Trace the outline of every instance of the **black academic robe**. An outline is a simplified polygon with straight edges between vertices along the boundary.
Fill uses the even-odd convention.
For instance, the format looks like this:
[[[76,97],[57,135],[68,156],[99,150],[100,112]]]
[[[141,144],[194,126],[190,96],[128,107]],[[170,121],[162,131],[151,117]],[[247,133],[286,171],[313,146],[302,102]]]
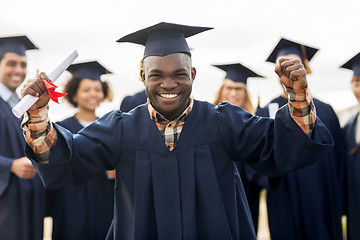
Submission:
[[[25,156],[24,152],[25,142],[20,126],[21,120],[14,116],[8,104],[0,97],[0,239],[9,240],[38,240],[43,238],[43,219],[45,215],[45,191],[38,174],[32,179],[20,179],[10,171],[13,160]]]
[[[344,128],[344,132],[346,141],[346,151],[347,155],[345,171],[346,208],[347,222],[347,234],[348,240],[353,240],[360,239],[360,153],[359,149],[355,150],[358,147],[355,140],[356,126],[357,119],[359,115],[358,113],[347,122]]]
[[[144,90],[138,92],[133,95],[124,97],[124,98],[121,103],[120,108],[121,111],[123,112],[127,112],[139,105],[146,103],[147,99],[147,96]]]
[[[80,184],[57,189],[50,189],[47,191],[48,195],[48,212],[53,218],[53,225],[52,240],[70,239],[83,240],[104,240],[113,218],[114,192],[114,181],[107,178],[105,172],[101,172],[99,175],[85,183]],[[74,116],[57,123],[61,126],[69,130],[73,133],[80,131],[83,127]]]
[[[315,164],[293,172],[284,175],[278,178],[269,178],[270,189],[267,193],[267,206],[270,232],[272,240],[304,239],[309,240],[313,239],[320,240],[342,239],[341,216],[342,199],[341,182],[341,175],[343,162],[342,157],[343,150],[341,146],[343,143],[341,131],[337,117],[330,105],[324,103],[314,98],[317,115],[329,130],[332,135],[335,145],[333,149],[329,151]],[[269,103],[278,103],[280,108],[287,104],[287,100],[281,97],[277,97]],[[258,109],[256,115],[261,116],[269,116],[268,105],[262,109]]]
[[[268,187],[268,179],[262,174],[257,171],[251,167],[248,163],[244,162],[238,162],[237,160],[236,165],[238,170],[240,174],[242,184],[245,192],[249,207],[251,216],[253,223],[256,234],[257,233],[259,221],[259,214],[260,194],[261,190]]]
[[[216,106],[207,102],[194,101],[193,109],[187,118],[176,147],[169,152],[156,125],[150,118],[146,103],[127,113],[115,111],[109,113],[75,135],[55,123],[59,135],[57,143],[52,149],[49,164],[34,162],[46,187],[56,187],[84,181],[104,170],[116,167],[116,181],[115,194],[116,200],[114,222],[114,239],[187,239],[256,239],[243,189],[235,185],[234,165],[232,161],[248,161],[251,166],[265,174],[273,176],[314,162],[333,145],[331,135],[318,118],[311,138],[307,136],[292,119],[287,108],[283,108],[278,112],[276,120],[255,117],[236,106],[226,103]],[[27,147],[27,155],[33,159],[34,155],[31,149]]]

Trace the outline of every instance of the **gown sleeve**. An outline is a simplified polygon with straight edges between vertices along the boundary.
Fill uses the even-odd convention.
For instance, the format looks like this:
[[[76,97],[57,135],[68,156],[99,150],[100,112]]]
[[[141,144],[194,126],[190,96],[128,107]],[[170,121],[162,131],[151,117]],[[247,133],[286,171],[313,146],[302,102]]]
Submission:
[[[253,116],[242,109],[233,105],[226,103],[219,104],[217,115],[218,121],[218,125],[225,147],[234,160],[242,161],[246,161],[254,168],[260,172],[269,176],[277,176],[282,174],[314,163],[329,149],[333,146],[333,141],[331,135],[319,118],[316,119],[314,128],[311,137],[305,134],[302,130],[291,117],[287,106],[280,108],[275,117],[275,120],[264,117]]]
[[[119,148],[121,145],[121,111],[114,111],[107,114],[87,127],[83,129],[77,134],[73,134],[68,130],[55,123],[54,125],[58,135],[57,143],[51,149],[49,163],[42,163],[38,162],[31,148],[27,145],[25,151],[27,156],[31,159],[41,178],[46,188],[56,188],[80,183],[86,181],[107,170],[114,169],[120,154]]]

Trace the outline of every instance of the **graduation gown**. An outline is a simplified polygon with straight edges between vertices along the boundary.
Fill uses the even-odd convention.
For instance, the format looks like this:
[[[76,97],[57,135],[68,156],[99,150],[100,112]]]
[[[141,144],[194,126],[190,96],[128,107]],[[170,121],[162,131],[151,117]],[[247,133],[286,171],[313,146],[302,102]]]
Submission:
[[[348,156],[346,160],[345,177],[346,202],[347,228],[347,236],[349,240],[353,240],[360,239],[360,152],[358,148],[354,154],[349,154],[357,145],[355,139],[356,127],[357,119],[360,113],[357,113],[347,122],[344,128],[344,132],[346,141],[346,152]]]
[[[245,191],[246,197],[248,202],[249,208],[255,231],[257,234],[258,227],[259,215],[260,193],[261,189],[267,187],[267,177],[266,178],[260,173],[253,169],[248,163],[244,162],[235,162],[240,175],[242,184]],[[266,181],[264,184],[263,181],[264,178]]]
[[[126,96],[122,101],[120,106],[120,110],[123,112],[127,112],[139,105],[146,103],[147,97],[145,90],[141,90],[143,91],[138,92],[131,96]]]
[[[53,218],[53,225],[52,240],[70,239],[83,240],[104,240],[113,218],[114,192],[114,180],[108,179],[104,171],[94,178],[84,183],[72,186],[68,186],[60,189],[48,189],[48,196],[49,203],[48,212]],[[74,116],[58,123],[58,124],[76,134],[83,127]]]
[[[276,120],[255,117],[238,107],[227,103],[216,106],[212,104],[195,100],[192,111],[188,116],[177,144],[173,151],[169,151],[156,125],[150,118],[146,103],[127,113],[115,111],[109,113],[75,135],[55,123],[58,134],[58,141],[51,151],[49,164],[34,162],[46,187],[54,187],[84,181],[104,170],[116,167],[116,173],[114,231],[114,239],[187,239],[256,239],[243,189],[235,185],[234,166],[233,161],[246,161],[264,174],[276,175],[314,162],[332,146],[331,135],[318,118],[311,138],[310,139],[292,119],[287,108],[283,108],[279,111]],[[27,147],[27,155],[34,160],[34,155],[31,149]]]
[[[38,174],[32,179],[20,179],[13,173],[10,170],[13,160],[24,156],[25,141],[20,127],[21,120],[14,116],[8,104],[0,97],[0,239],[9,240],[38,240],[43,238],[43,219],[45,215],[45,191]]]
[[[272,240],[286,240],[290,239],[294,240],[311,239],[321,240],[342,239],[341,217],[342,195],[341,189],[342,153],[342,139],[341,131],[337,117],[330,105],[324,103],[314,98],[317,115],[329,130],[332,135],[335,145],[333,149],[329,151],[315,164],[293,172],[284,175],[278,178],[270,178],[270,188],[267,194],[267,206],[270,232]],[[287,100],[281,97],[277,97],[269,103],[278,103],[280,107],[287,104]],[[266,107],[257,111],[256,115],[261,116],[269,116],[268,104]]]

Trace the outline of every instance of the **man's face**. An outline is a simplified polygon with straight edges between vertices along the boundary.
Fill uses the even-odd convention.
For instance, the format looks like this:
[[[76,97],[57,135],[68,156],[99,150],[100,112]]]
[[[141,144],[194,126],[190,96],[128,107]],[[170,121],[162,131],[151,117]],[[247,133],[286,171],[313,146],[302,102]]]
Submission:
[[[185,110],[188,105],[188,100],[192,90],[192,86],[196,73],[195,68],[192,68],[190,56],[182,53],[175,53],[164,56],[151,56],[144,59],[144,67],[141,73],[142,78],[144,82],[146,92],[154,108],[165,117],[169,120],[173,120],[181,114]]]
[[[351,82],[352,86],[352,90],[354,94],[354,95],[359,103],[360,103],[360,77],[358,76],[354,76]]]
[[[25,56],[21,56],[15,53],[10,52],[6,53],[5,53],[3,58],[0,62],[0,82],[2,83],[9,89],[13,92],[15,92],[16,88],[19,87],[24,80],[26,75],[26,58]]]

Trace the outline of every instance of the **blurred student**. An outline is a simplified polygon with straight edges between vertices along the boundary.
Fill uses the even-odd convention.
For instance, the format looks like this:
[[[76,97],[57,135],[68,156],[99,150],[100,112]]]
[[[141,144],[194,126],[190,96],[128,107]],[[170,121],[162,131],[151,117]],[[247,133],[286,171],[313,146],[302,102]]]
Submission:
[[[316,108],[317,115],[329,130],[333,138],[335,145],[333,149],[329,151],[315,164],[286,174],[277,178],[270,178],[270,188],[267,194],[267,204],[269,224],[271,239],[276,240],[300,239],[307,240],[313,239],[320,240],[342,239],[341,216],[341,190],[342,152],[342,141],[340,125],[336,115],[331,106],[315,98],[314,97],[313,102]],[[278,43],[266,61],[277,63],[278,59],[284,57],[300,59],[303,63],[308,73],[310,73],[308,63],[318,50],[314,48],[307,46],[282,38]],[[288,98],[294,97],[284,91],[280,96],[274,99],[267,105],[263,108],[257,110],[256,115],[260,116],[273,117],[278,110],[288,103]],[[299,101],[295,98],[295,103],[301,110],[294,115],[300,114],[303,109],[302,105],[304,101]],[[307,91],[301,95],[309,99],[310,95]]]
[[[1,141],[0,148],[0,239],[13,240],[35,240],[42,239],[43,235],[43,219],[45,215],[45,191],[40,179],[35,169],[28,158],[26,158],[24,152],[25,142],[23,138],[22,131],[18,129],[22,119],[15,117],[11,110],[18,103],[20,99],[16,93],[16,90],[24,80],[27,72],[27,59],[24,51],[38,48],[25,36],[8,37],[0,38],[0,137]]]
[[[347,218],[347,234],[348,240],[360,239],[360,153],[359,149],[360,143],[360,134],[359,113],[357,113],[349,119],[344,128],[347,157],[345,167],[345,206]],[[359,53],[340,67],[353,70],[353,76],[351,82],[352,90],[356,99],[360,104],[360,53]]]
[[[48,209],[49,213],[53,218],[53,227],[52,240],[68,239],[85,240],[96,240],[105,239],[108,230],[113,219],[114,189],[114,180],[115,176],[114,171],[104,171],[86,183],[55,189],[48,190]],[[68,69],[73,75],[66,85],[64,91],[69,94],[65,97],[71,105],[79,110],[75,115],[64,120],[58,124],[73,133],[77,133],[83,128],[97,120],[96,110],[104,99],[111,97],[111,93],[108,84],[100,80],[101,74],[111,73],[96,61],[86,62],[71,65]]]
[[[145,91],[146,90],[140,90],[142,91],[137,92],[133,95],[129,95],[123,98],[123,99],[120,105],[120,111],[125,112],[127,112],[139,105],[146,103],[147,97]]]
[[[215,96],[214,104],[218,105],[221,101],[226,101],[232,104],[240,107],[254,115],[255,109],[252,104],[250,94],[247,88],[247,82],[248,78],[264,78],[260,75],[239,63],[233,63],[235,64],[215,65],[214,66],[226,72],[226,75],[221,86],[220,87]],[[235,162],[239,172],[246,195],[255,230],[256,232],[258,227],[259,207],[259,199],[260,191],[262,187],[258,184],[257,179],[258,173],[246,163],[242,162]]]

